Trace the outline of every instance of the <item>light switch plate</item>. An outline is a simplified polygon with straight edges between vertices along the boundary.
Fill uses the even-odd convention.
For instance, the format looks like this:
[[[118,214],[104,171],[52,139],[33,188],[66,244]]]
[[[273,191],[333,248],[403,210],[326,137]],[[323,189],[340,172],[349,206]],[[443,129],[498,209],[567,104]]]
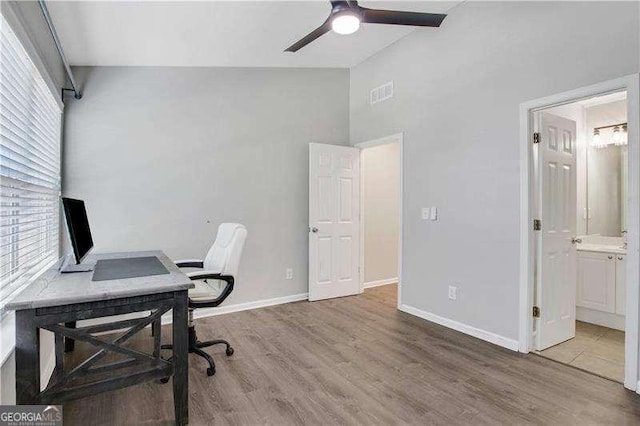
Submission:
[[[430,214],[430,218],[433,222],[434,221],[438,220],[438,214],[437,207],[431,207]]]
[[[430,214],[431,208],[429,207],[423,207],[422,210],[422,219],[425,220],[429,220],[430,216],[431,212]]]

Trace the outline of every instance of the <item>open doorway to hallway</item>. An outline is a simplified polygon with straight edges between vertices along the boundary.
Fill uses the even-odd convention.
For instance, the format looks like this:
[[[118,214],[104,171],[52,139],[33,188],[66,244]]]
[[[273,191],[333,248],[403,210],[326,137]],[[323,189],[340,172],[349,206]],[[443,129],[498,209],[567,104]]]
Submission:
[[[360,159],[361,179],[361,247],[360,274],[362,290],[380,286],[389,286],[395,289],[399,281],[401,232],[401,192],[402,138],[400,134],[390,137],[355,145],[361,149]]]
[[[533,115],[538,137],[533,157],[534,197],[538,216],[535,261],[534,304],[539,321],[534,322],[534,349],[540,355],[622,383],[624,379],[626,283],[628,172],[628,132],[626,91],[621,91],[540,110]]]

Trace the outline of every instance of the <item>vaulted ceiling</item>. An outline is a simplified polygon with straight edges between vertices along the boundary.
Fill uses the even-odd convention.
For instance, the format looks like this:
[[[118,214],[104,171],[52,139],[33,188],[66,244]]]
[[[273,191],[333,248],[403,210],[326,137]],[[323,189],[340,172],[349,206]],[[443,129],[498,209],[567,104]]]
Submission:
[[[330,10],[330,1],[263,1],[138,1],[134,2],[106,1],[48,1],[48,7],[68,58],[72,65],[175,66],[304,67],[352,67],[413,31],[435,32],[439,29],[363,24],[357,34],[341,35],[330,32],[297,53],[284,53],[284,49],[320,25],[326,18]],[[374,8],[443,13],[459,2],[390,1],[360,1],[360,5]]]

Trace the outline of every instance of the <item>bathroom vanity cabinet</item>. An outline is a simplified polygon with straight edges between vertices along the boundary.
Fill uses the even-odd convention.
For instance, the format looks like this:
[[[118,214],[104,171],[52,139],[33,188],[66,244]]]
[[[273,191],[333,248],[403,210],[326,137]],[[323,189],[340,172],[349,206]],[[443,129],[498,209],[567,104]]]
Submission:
[[[611,253],[587,252],[578,251],[578,280],[576,305],[582,307],[607,312],[614,313],[616,309],[616,255]]]
[[[618,253],[583,251],[579,250],[577,254],[578,263],[577,276],[576,306],[578,307],[578,319],[614,328],[620,328],[617,324],[622,324],[625,315],[626,255]]]

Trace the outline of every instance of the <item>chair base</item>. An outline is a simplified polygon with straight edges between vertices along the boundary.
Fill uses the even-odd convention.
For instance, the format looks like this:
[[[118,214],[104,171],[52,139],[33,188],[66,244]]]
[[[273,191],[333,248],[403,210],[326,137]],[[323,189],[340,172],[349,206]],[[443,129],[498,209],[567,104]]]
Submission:
[[[227,341],[219,339],[215,340],[201,342],[197,338],[195,326],[191,325],[188,330],[189,337],[188,344],[189,353],[193,353],[203,358],[208,362],[209,366],[206,371],[208,376],[213,376],[216,371],[215,363],[212,356],[201,349],[214,345],[221,344],[226,345],[226,350],[225,352],[227,356],[232,356],[234,352],[233,349]],[[172,345],[162,345],[160,349],[172,349]],[[164,384],[170,379],[170,378],[166,378],[161,380]]]

